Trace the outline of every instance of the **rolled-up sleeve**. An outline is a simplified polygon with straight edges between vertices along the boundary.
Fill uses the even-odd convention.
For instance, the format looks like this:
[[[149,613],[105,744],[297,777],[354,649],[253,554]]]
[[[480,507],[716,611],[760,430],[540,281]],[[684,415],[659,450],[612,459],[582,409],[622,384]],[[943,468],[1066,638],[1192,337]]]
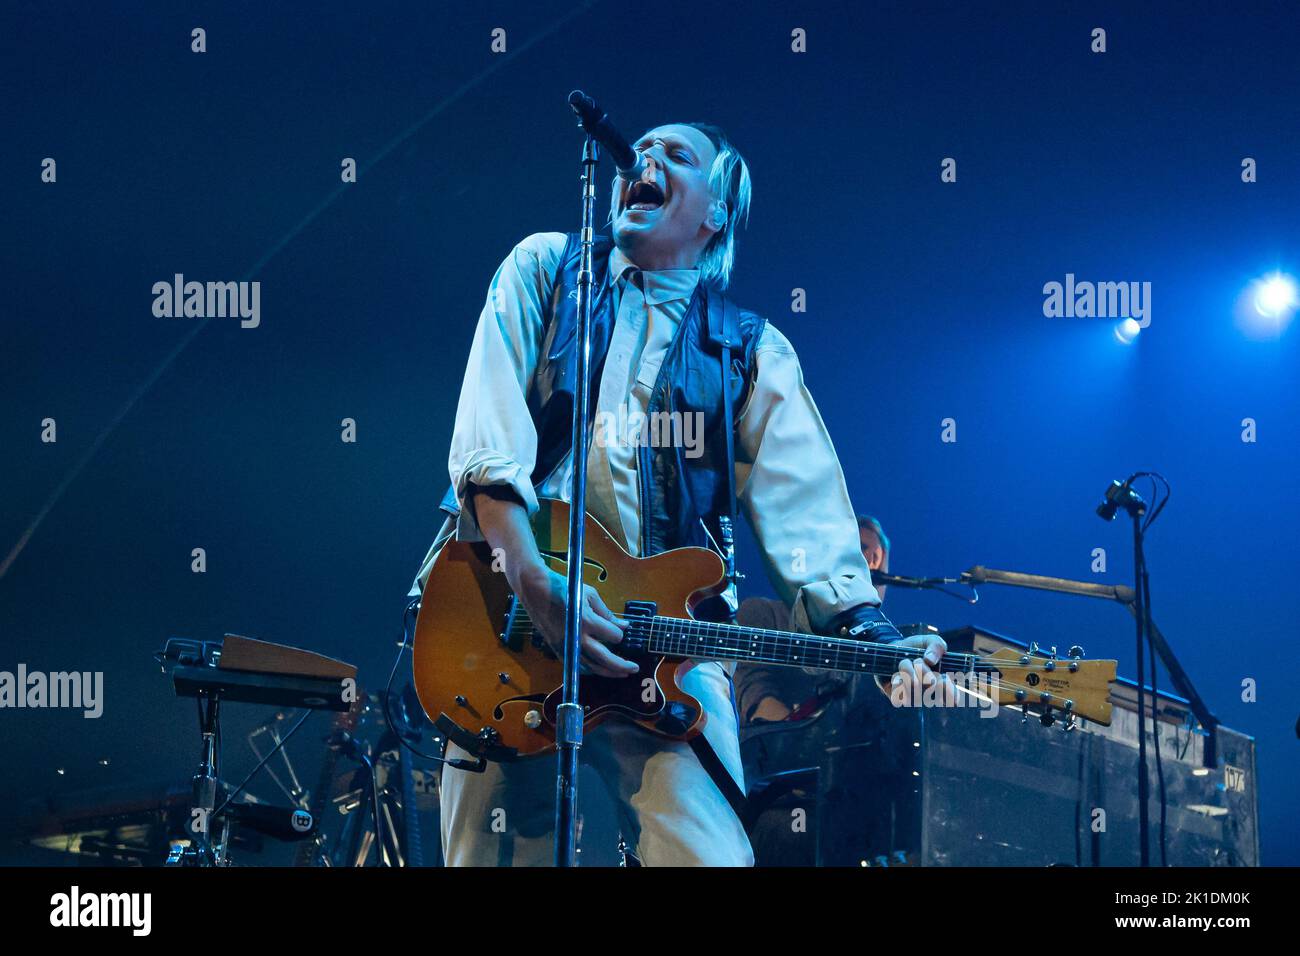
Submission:
[[[522,499],[531,515],[539,506],[530,478],[537,455],[537,434],[527,406],[527,393],[539,359],[545,304],[550,296],[554,273],[566,239],[561,233],[537,233],[521,241],[504,260],[494,276],[473,339],[460,394],[448,462],[450,477],[461,508],[455,534],[462,540],[482,540],[467,488],[471,486],[508,486]]]
[[[861,551],[856,521],[834,445],[804,381],[796,353],[787,339],[769,323],[756,346],[756,377],[738,423],[737,476],[738,497],[761,546],[767,571],[783,600],[794,608],[792,622],[799,631],[825,632],[836,617],[853,607],[880,602]]]

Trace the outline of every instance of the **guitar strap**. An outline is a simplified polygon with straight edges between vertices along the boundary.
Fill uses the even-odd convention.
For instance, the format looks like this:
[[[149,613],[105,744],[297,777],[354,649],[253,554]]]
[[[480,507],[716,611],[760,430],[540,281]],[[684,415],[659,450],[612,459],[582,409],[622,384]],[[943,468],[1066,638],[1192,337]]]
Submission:
[[[703,767],[713,780],[743,825],[747,823],[748,802],[746,797],[703,733],[701,733],[690,739],[689,743]]]
[[[732,397],[730,385],[733,346],[740,344],[740,334],[737,307],[728,297],[718,294],[721,308],[709,310],[709,337],[716,342],[721,350],[721,363],[723,411],[723,419],[725,423],[726,476],[728,519],[734,523],[736,510],[734,431],[735,424]],[[731,569],[734,573],[734,561]]]
[[[720,358],[725,450],[725,482],[727,489],[726,526],[721,537],[730,587],[734,588],[736,580],[732,529],[736,512],[734,432],[735,423],[730,383],[732,362],[732,349],[741,342],[737,306],[719,291],[705,298],[708,341],[720,350]],[[747,798],[704,734],[700,733],[689,741],[692,749],[744,826],[747,815]],[[733,687],[731,697],[734,715],[736,711]],[[734,623],[735,612],[732,607],[730,616]]]

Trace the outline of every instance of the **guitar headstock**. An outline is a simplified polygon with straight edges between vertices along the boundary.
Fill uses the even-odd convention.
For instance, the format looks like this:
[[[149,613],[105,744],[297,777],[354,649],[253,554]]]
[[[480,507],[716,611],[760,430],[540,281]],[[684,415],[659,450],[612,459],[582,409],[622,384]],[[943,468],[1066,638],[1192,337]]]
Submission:
[[[1023,707],[1047,717],[1063,718],[1080,717],[1105,726],[1110,726],[1112,706],[1109,696],[1110,685],[1116,680],[1117,664],[1116,660],[1083,660],[1081,648],[1071,648],[1071,655],[1058,660],[1054,653],[1048,654],[1033,646],[1027,653],[1008,648],[1001,649],[982,659],[997,666],[1000,677],[996,687],[1000,706]]]

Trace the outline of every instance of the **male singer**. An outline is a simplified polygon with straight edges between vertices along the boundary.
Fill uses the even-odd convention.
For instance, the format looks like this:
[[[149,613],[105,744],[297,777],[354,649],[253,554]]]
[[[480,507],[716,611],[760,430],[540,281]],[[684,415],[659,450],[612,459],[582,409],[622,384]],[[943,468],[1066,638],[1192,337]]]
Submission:
[[[736,231],[747,215],[752,187],[746,162],[720,129],[697,122],[652,128],[633,145],[647,160],[639,181],[615,180],[611,205],[612,238],[598,237],[594,258],[592,372],[596,415],[604,421],[632,421],[655,412],[695,416],[705,437],[701,450],[647,445],[642,432],[591,442],[586,510],[637,556],[717,539],[719,513],[727,507],[721,359],[704,334],[706,310],[719,309],[735,261]],[[552,647],[562,647],[567,580],[543,564],[528,523],[539,496],[568,499],[579,249],[576,236],[542,232],[526,238],[505,258],[491,283],[464,374],[449,460],[458,514],[446,522],[416,581],[420,589],[438,548],[453,533],[462,540],[485,540],[502,554],[508,582]],[[899,637],[883,616],[857,539],[851,506],[835,452],[788,340],[759,315],[742,310],[728,385],[733,391],[737,498],[764,552],[766,569],[801,630],[828,634],[847,623],[876,622],[878,641]],[[625,838],[644,865],[752,865],[748,836],[720,787],[687,743],[665,741],[628,725],[609,722],[587,733],[581,752],[587,786],[595,773],[614,797]],[[544,865],[552,862],[556,760],[548,757],[490,764],[482,775],[448,767],[442,776],[441,803],[445,855],[449,865]],[[729,670],[717,662],[700,661],[682,682],[707,710],[707,740],[729,774],[744,788]],[[589,586],[582,614],[581,665],[595,675],[626,676],[637,669],[617,654],[623,627]],[[902,665],[901,678],[931,684],[945,645],[939,639],[908,639],[918,656]]]

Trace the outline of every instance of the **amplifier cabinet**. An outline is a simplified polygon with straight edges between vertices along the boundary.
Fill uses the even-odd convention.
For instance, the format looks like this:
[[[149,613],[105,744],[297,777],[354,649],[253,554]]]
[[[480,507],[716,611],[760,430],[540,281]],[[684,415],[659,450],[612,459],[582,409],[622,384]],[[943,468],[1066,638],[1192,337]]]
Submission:
[[[1007,707],[985,717],[975,708],[895,708],[867,678],[854,678],[824,715],[802,728],[772,732],[746,727],[742,749],[752,793],[784,770],[794,784],[757,819],[751,832],[759,865],[1138,866],[1137,718],[1116,693],[1112,724],[1108,728],[1082,721],[1070,731]],[[1203,767],[1206,737],[1187,720],[1179,698],[1163,694],[1158,725],[1166,801],[1165,849],[1170,866],[1254,866],[1259,860],[1255,748],[1253,738],[1220,726],[1214,768]],[[1160,785],[1150,720],[1147,724],[1151,862],[1161,862]],[[972,628],[944,635],[953,650],[970,649]]]

